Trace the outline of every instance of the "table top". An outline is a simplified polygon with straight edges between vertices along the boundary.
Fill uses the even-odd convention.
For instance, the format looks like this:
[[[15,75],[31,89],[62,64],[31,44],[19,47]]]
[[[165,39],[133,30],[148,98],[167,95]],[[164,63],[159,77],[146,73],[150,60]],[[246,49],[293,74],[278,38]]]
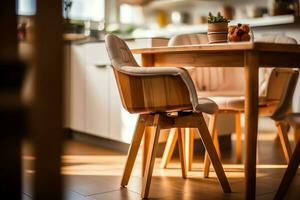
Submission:
[[[166,46],[158,47],[146,48],[134,49],[130,50],[135,54],[148,54],[161,53],[184,52],[190,52],[199,51],[203,52],[224,51],[234,51],[255,50],[259,51],[278,52],[284,52],[299,53],[300,55],[300,45],[294,44],[284,44],[274,43],[254,42],[236,42],[232,43],[228,43],[208,44],[186,45],[180,46],[174,46],[170,47]]]

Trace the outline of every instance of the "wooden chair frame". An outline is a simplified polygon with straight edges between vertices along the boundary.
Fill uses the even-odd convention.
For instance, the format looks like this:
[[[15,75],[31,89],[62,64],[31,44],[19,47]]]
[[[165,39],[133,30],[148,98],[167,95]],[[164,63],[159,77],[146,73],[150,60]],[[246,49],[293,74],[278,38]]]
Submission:
[[[283,152],[287,163],[289,162],[292,154],[292,151],[290,143],[288,139],[287,131],[283,120],[281,121],[274,121],[278,131],[278,134]],[[236,159],[239,164],[242,160],[242,140],[241,117],[242,112],[236,111],[224,111],[220,110],[219,112],[232,112],[235,114],[236,146]],[[193,158],[193,154],[194,132],[192,129],[188,129],[185,135],[185,150],[186,162],[185,160],[187,170],[190,171],[192,168]],[[176,131],[175,129],[171,131],[169,137],[168,136],[166,147],[163,155],[161,164],[161,168],[167,168],[168,163],[169,163],[173,153],[177,139]],[[215,115],[211,115],[209,123],[209,130],[213,139],[213,142],[216,148],[219,157],[221,160],[221,153],[218,139],[218,135],[216,127],[217,114],[213,114]],[[210,170],[210,160],[207,153],[205,153],[204,162],[204,177],[208,178]]]
[[[148,197],[160,131],[162,129],[178,128],[178,141],[182,172],[182,177],[186,178],[185,158],[184,154],[183,145],[184,133],[180,130],[183,128],[199,128],[200,135],[207,150],[216,172],[224,192],[230,192],[231,190],[222,166],[220,162],[203,117],[202,112],[209,113],[213,113],[217,112],[217,106],[212,100],[206,99],[198,99],[194,85],[188,73],[185,69],[174,67],[150,68],[140,67],[136,62],[133,56],[125,42],[116,36],[108,34],[105,38],[107,48],[113,68],[121,99],[123,106],[128,112],[140,114],[136,125],[135,131],[129,151],[121,183],[124,188],[128,183],[141,141],[143,137],[146,139],[144,143],[144,154],[142,166],[143,174],[142,191],[141,195],[143,199]],[[153,132],[145,131],[146,126],[152,126]],[[147,61],[143,60],[144,65]]]
[[[279,200],[284,199],[285,196],[288,191],[289,188],[292,181],[295,176],[300,164],[300,141],[297,141],[295,149],[291,157],[290,161],[283,178],[278,189],[274,198],[275,200]],[[291,115],[291,119],[294,124],[295,131],[295,135],[300,135],[300,124],[296,124],[298,123],[292,120],[294,120],[292,114]],[[298,113],[298,118],[299,120],[300,116]]]
[[[128,152],[128,155],[123,175],[121,183],[121,187],[125,187],[128,183],[142,138],[143,138],[146,126],[152,126],[154,127],[150,137],[150,142],[148,150],[142,184],[142,192],[141,197],[146,198],[148,197],[153,170],[155,157],[157,149],[158,143],[159,134],[161,129],[169,129],[176,128],[178,140],[180,160],[182,171],[182,177],[186,178],[185,156],[183,149],[184,132],[181,131],[182,128],[196,128],[199,130],[200,136],[211,160],[219,181],[225,193],[230,193],[231,189],[223,168],[218,156],[217,152],[214,146],[203,116],[202,113],[182,112],[178,112],[177,115],[168,115],[167,113],[153,114],[143,114],[139,115],[131,145]]]

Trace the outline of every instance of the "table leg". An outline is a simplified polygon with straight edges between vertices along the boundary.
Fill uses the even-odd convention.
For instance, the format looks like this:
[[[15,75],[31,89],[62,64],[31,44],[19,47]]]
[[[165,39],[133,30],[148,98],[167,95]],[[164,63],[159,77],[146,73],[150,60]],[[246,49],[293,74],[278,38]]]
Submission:
[[[254,51],[245,52],[244,62],[245,78],[245,139],[246,145],[245,154],[246,152],[245,159],[245,168],[246,190],[246,199],[251,200],[255,199],[256,191],[256,161],[257,139],[258,113],[258,72],[259,62],[258,53]]]

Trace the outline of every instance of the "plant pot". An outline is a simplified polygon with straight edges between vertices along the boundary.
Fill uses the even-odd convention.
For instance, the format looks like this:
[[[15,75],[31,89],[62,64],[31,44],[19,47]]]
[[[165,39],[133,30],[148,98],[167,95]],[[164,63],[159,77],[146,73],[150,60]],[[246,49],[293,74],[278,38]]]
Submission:
[[[227,32],[228,30],[228,22],[221,22],[217,23],[208,23],[208,32]]]
[[[228,22],[222,22],[218,23],[209,23],[208,26],[208,37],[209,43],[216,43],[223,42],[227,42],[228,28]]]
[[[229,40],[227,39],[228,33],[226,32],[210,32],[209,31],[208,36],[209,43],[219,43],[226,42]]]

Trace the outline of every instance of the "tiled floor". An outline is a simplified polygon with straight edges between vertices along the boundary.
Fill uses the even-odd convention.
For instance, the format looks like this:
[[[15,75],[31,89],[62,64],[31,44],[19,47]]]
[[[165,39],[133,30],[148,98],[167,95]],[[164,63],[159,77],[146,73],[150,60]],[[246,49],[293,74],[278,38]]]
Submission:
[[[67,141],[65,147],[62,171],[65,182],[65,199],[72,200],[94,199],[109,200],[120,200],[118,199],[131,200],[140,199],[140,188],[141,184],[140,175],[140,160],[138,160],[128,187],[126,188],[120,188],[119,183],[125,161],[126,155],[96,146],[86,144],[75,141]],[[235,163],[234,153],[230,152],[222,152],[224,167],[233,191],[230,195],[223,193],[214,173],[211,173],[211,178],[206,179],[202,178],[203,174],[203,155],[196,155],[193,167],[193,171],[189,172],[187,180],[182,179],[178,159],[175,158],[170,164],[168,169],[159,169],[160,157],[156,161],[150,195],[151,199],[163,199],[167,200],[182,199],[186,200],[191,199],[244,199],[244,190],[243,165]],[[258,147],[259,156],[257,170],[257,199],[262,200],[272,199],[280,181],[286,166],[280,147],[279,143],[274,140],[275,134],[260,134],[260,139]],[[30,156],[30,150],[25,147],[24,154],[24,174],[23,199],[27,200],[31,199],[31,182],[33,173],[31,165],[34,159]],[[287,199],[300,199],[300,174],[299,171],[288,194]]]

